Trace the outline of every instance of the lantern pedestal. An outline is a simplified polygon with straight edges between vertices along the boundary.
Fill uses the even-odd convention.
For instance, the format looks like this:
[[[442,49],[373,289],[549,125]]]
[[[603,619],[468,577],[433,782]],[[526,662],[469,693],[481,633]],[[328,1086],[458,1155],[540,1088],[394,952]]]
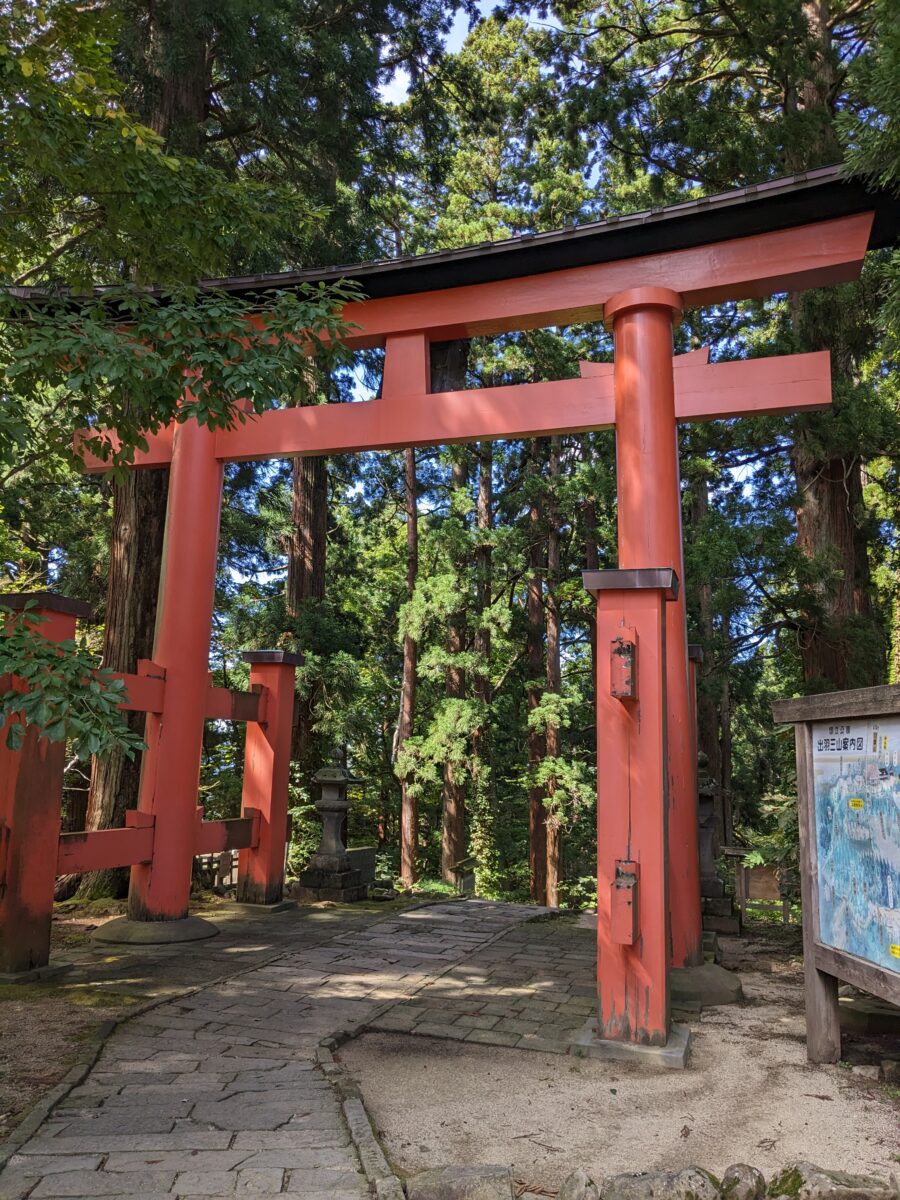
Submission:
[[[361,883],[361,873],[358,869],[344,872],[333,872],[313,870],[306,870],[299,875],[299,885],[292,892],[298,900],[309,902],[324,901],[347,903],[366,899],[368,895],[368,886]]]
[[[320,795],[315,805],[323,820],[321,844],[304,871],[300,873],[298,886],[293,889],[294,898],[309,902],[326,901],[346,903],[366,899],[368,895],[368,886],[362,882],[362,871],[353,867],[344,839],[344,830],[350,802],[347,796],[348,783],[357,782],[344,767],[333,766],[321,769],[313,778],[320,787]]]

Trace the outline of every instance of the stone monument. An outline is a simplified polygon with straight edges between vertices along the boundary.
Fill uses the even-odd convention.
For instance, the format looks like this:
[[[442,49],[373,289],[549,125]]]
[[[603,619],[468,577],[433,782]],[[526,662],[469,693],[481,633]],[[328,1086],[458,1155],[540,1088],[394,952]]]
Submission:
[[[319,796],[314,805],[322,817],[322,835],[320,845],[305,869],[299,876],[299,885],[294,891],[299,900],[349,902],[367,898],[368,887],[362,880],[362,871],[354,867],[348,854],[344,833],[346,818],[350,804],[347,794],[348,785],[358,782],[345,767],[337,764],[320,769],[314,776],[314,782],[319,785]]]
[[[721,790],[707,772],[709,757],[702,750],[698,755],[698,807],[701,899],[704,931],[708,932],[736,934],[740,932],[740,919],[735,911],[733,898],[727,891],[718,869],[718,860],[720,852],[718,811]]]

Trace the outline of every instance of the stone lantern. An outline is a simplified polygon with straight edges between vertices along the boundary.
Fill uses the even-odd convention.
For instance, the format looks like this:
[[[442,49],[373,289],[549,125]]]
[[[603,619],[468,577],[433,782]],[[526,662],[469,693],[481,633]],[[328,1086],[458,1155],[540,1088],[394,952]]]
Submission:
[[[367,898],[368,888],[362,881],[361,871],[353,868],[344,839],[345,822],[350,805],[346,790],[350,784],[360,782],[343,766],[333,765],[321,769],[314,775],[314,782],[319,785],[319,796],[314,805],[322,817],[322,835],[319,847],[300,876],[296,894],[301,900],[349,902]]]

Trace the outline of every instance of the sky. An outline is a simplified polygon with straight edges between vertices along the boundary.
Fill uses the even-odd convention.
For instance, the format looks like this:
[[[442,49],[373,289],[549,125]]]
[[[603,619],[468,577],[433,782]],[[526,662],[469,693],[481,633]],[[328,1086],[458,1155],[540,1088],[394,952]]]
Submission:
[[[395,104],[403,102],[406,98],[410,80],[406,70],[398,70],[390,81],[380,88],[381,97],[387,102]],[[452,53],[458,51],[464,42],[468,32],[468,18],[464,12],[458,11],[446,41],[446,50]],[[479,0],[478,7],[483,16],[488,16],[495,6],[496,0]]]

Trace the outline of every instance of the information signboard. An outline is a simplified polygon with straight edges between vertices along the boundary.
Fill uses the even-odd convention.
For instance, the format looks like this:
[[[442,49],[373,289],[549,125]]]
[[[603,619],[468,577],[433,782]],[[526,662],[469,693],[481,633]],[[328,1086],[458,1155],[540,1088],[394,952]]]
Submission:
[[[900,973],[900,717],[893,717],[820,721],[812,724],[819,937],[820,942]]]
[[[775,720],[795,725],[808,1056],[814,1063],[840,1060],[838,981],[845,981],[900,1006],[900,684],[780,701],[773,705]]]

